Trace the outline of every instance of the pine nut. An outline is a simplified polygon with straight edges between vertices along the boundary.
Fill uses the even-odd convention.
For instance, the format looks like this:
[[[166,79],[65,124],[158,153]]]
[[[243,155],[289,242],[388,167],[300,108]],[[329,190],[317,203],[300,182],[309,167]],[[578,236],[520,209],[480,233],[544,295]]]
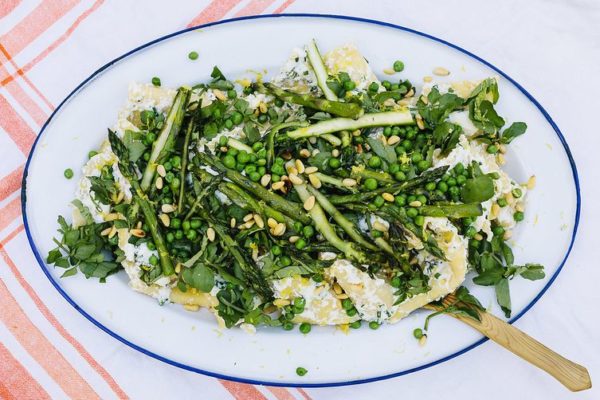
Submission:
[[[286,170],[289,176],[290,175],[297,175],[299,171],[298,170],[295,166],[295,165],[291,163],[287,163],[289,164],[286,164]]]
[[[414,207],[421,207],[422,205],[422,203],[420,201],[416,200],[411,202],[410,201],[409,206]]]
[[[490,212],[490,219],[496,219],[500,212],[500,206],[496,203],[492,205]]]
[[[262,229],[265,226],[263,218],[258,214],[255,214],[254,217],[254,221],[258,227]]]
[[[513,233],[511,230],[506,230],[504,233],[504,237],[503,235],[504,240],[507,240],[511,238]]]
[[[278,222],[273,218],[268,218],[267,223],[268,227],[271,228],[275,228],[278,224]]]
[[[225,94],[220,90],[216,89],[213,89],[213,93],[217,99],[222,100],[220,101],[225,101],[227,98]]]
[[[520,203],[515,206],[515,210],[519,212],[524,212],[525,210],[523,203]]]
[[[163,164],[157,166],[157,172],[161,178],[166,176],[166,170]]]
[[[206,232],[208,240],[211,242],[214,242],[215,238],[215,230],[211,227],[209,227]]]
[[[169,227],[170,225],[170,217],[166,214],[161,214],[160,213],[159,218],[165,227]]]
[[[503,144],[500,144],[498,147],[500,153],[505,154],[507,151],[507,146]]]
[[[107,222],[113,221],[117,220],[122,219],[120,214],[118,213],[109,213],[104,216],[104,220]]]
[[[383,70],[383,73],[387,75],[393,75],[397,72],[393,69],[391,68],[387,68]]]
[[[315,196],[311,196],[307,198],[303,205],[303,206],[306,211],[309,211],[314,207],[316,199]]]
[[[109,227],[107,228],[102,231],[101,231],[100,235],[103,236],[107,236],[111,231],[113,227]]]
[[[393,202],[395,198],[393,194],[385,192],[387,193],[383,193],[382,196],[384,200],[389,202]]]
[[[479,241],[483,240],[483,236],[479,233],[478,233],[474,235],[474,239]]]
[[[305,167],[302,161],[298,159],[296,159],[295,164],[297,170],[299,174],[301,174],[305,172]]]
[[[381,232],[387,232],[389,229],[389,227],[379,221],[375,221],[372,225],[373,229],[374,229]]]
[[[261,177],[261,182],[260,180],[261,185],[265,187],[270,183],[271,179],[271,175],[270,174],[266,174]]]
[[[289,238],[289,242],[293,244],[297,242],[300,238],[300,236],[292,236]]]
[[[335,295],[336,298],[340,300],[343,300],[349,298],[349,297],[346,293],[342,293],[338,295]]]
[[[417,125],[420,130],[424,130],[425,128],[423,120],[420,114],[416,114],[416,121]]]
[[[114,225],[113,226],[111,229],[110,233],[108,234],[108,238],[111,239],[116,235],[118,231]]]
[[[437,67],[432,71],[434,75],[441,76],[448,76],[450,73],[450,71],[445,68],[441,67]]]
[[[160,190],[163,188],[163,181],[162,177],[158,176],[155,182],[155,184],[156,188]]]
[[[311,152],[307,149],[301,149],[299,153],[300,156],[304,158],[309,158],[311,156]]]
[[[263,102],[262,102],[259,104],[259,108],[260,112],[264,114],[265,113],[268,111],[267,105]]]
[[[497,157],[497,161],[499,165],[505,165],[506,163],[506,162],[505,158],[503,154],[498,154]]]
[[[243,219],[244,222],[247,222],[253,219],[254,218],[254,214],[252,213],[248,213],[250,214],[245,215]]]
[[[353,187],[357,185],[357,181],[354,179],[350,178],[346,178],[342,180],[342,184],[347,187]]]
[[[306,167],[304,172],[306,173],[304,174],[310,174],[314,173],[318,171],[318,168],[313,166],[309,166],[311,167]]]
[[[278,298],[273,301],[273,305],[280,308],[284,307],[290,304],[290,301],[285,299]]]
[[[530,190],[534,189],[536,184],[536,176],[534,175],[532,175],[527,182],[526,187]]]
[[[142,238],[146,236],[146,232],[141,229],[131,229],[130,231],[131,235],[135,236],[136,237]]]
[[[343,293],[343,289],[337,282],[333,284],[333,289],[335,294],[338,295],[342,294]]]
[[[390,145],[393,145],[400,142],[400,137],[396,135],[393,135],[389,137],[387,142],[389,146]]]
[[[302,184],[305,182],[296,174],[290,174],[289,177],[290,181],[294,184],[300,185],[298,184]]]
[[[278,223],[276,227],[274,229],[273,227],[273,232],[272,232],[274,236],[281,236],[285,233],[286,229],[286,225],[282,223]]]
[[[244,223],[246,224],[243,224],[243,225],[245,229],[249,229],[254,226],[255,222],[253,219],[251,220]]]
[[[170,204],[163,204],[161,207],[162,212],[165,213],[170,213],[176,211],[177,208],[174,205]]]
[[[425,335],[423,335],[419,340],[418,342],[421,347],[425,346],[427,341],[427,336]]]
[[[284,187],[285,183],[286,182],[280,181],[273,183],[271,187],[272,187],[273,190],[279,190]]]
[[[121,203],[121,202],[124,198],[125,193],[123,191],[119,191],[118,195],[117,196],[116,202],[117,204]]]
[[[230,222],[230,226],[231,228],[235,228],[236,224],[236,222],[237,222],[235,218],[231,218]]]
[[[180,273],[181,271],[182,265],[181,263],[177,263],[175,267],[175,271],[176,273]]]
[[[337,158],[338,156],[339,158],[340,153],[338,149],[333,149],[332,152],[332,156]]]
[[[311,174],[307,176],[312,186],[318,189],[323,185],[317,175],[313,174]]]

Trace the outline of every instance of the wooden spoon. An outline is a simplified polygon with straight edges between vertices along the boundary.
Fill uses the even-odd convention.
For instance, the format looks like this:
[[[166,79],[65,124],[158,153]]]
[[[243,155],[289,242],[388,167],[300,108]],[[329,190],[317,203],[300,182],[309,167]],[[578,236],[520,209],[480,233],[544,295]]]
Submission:
[[[571,391],[575,392],[590,389],[592,385],[590,376],[586,368],[565,358],[510,324],[485,311],[479,311],[481,321],[479,322],[474,319],[458,314],[448,313],[453,317],[465,323],[508,350],[551,375]],[[429,304],[424,308],[437,311],[443,311],[445,306]],[[452,294],[443,299],[444,304],[456,302],[456,298]]]

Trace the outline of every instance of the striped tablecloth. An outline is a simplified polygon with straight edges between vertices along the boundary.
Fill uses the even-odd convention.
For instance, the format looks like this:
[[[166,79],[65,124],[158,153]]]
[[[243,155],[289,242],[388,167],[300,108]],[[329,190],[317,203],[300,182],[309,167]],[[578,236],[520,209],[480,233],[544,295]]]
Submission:
[[[306,389],[263,387],[223,381],[184,371],[142,355],[106,335],[81,316],[54,289],[39,268],[28,245],[21,216],[20,189],[24,163],[40,127],[64,97],[85,78],[104,63],[149,40],[180,29],[220,19],[262,13],[305,12],[347,14],[389,21],[431,33],[462,45],[498,65],[530,89],[555,117],[572,146],[584,184],[583,199],[597,199],[600,179],[593,155],[600,147],[597,123],[598,83],[600,52],[600,12],[597,0],[506,2],[450,1],[405,2],[390,0],[371,1],[265,0],[132,1],[102,0],[0,0],[0,399],[190,398],[209,399],[312,399],[433,398],[474,398],[476,393],[491,398],[564,398],[568,393],[548,377],[489,343],[459,358],[419,373],[383,382],[346,388]],[[522,328],[591,369],[592,379],[600,371],[600,326],[592,300],[600,277],[597,260],[591,265],[594,243],[589,221],[600,221],[597,204],[584,209],[580,238],[565,272],[542,301],[517,324]],[[563,305],[561,293],[569,293],[569,303]],[[590,391],[582,397],[599,398]]]

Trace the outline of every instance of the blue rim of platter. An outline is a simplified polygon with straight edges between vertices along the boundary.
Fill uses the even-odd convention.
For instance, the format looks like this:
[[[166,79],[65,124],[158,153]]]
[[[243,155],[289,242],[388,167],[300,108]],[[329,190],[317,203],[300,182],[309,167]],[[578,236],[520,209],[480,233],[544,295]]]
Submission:
[[[353,21],[396,29],[423,37],[445,45],[462,53],[472,58],[495,71],[510,82],[536,106],[556,133],[568,157],[575,185],[577,202],[574,225],[571,240],[567,251],[559,267],[544,287],[526,307],[508,322],[512,324],[525,314],[543,295],[552,284],[562,269],[572,249],[579,223],[581,204],[580,186],[576,166],[568,145],[562,133],[545,109],[541,105],[530,93],[503,71],[476,55],[454,44],[422,32],[394,24],[375,20],[341,15],[319,14],[292,13],[288,14],[258,15],[223,20],[188,28],[166,35],[140,46],[105,64],[82,82],[67,96],[53,112],[43,126],[34,143],[26,163],[22,183],[21,197],[22,201],[22,212],[26,234],[30,245],[37,260],[43,271],[57,291],[78,311],[96,326],[123,343],[144,354],[166,363],[183,369],[217,378],[251,384],[293,387],[329,387],[360,384],[392,378],[408,374],[425,369],[444,362],[465,353],[486,342],[488,338],[483,338],[472,344],[454,353],[421,366],[385,375],[363,379],[325,383],[307,383],[271,382],[243,378],[221,374],[197,368],[180,363],[152,352],[127,340],[100,323],[73,301],[68,294],[64,291],[46,266],[44,259],[39,253],[32,239],[26,209],[26,186],[29,166],[36,147],[46,128],[65,103],[89,82],[104,71],[121,60],[139,51],[166,40],[193,30],[248,20],[280,18],[317,18]]]

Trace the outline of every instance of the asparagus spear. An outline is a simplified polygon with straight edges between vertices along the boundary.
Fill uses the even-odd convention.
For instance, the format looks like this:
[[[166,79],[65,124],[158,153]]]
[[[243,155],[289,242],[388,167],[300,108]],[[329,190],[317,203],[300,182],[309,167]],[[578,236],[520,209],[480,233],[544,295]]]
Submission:
[[[267,133],[265,142],[266,142],[265,146],[267,150],[267,166],[270,168],[275,157],[275,153],[274,148],[275,137],[280,130],[293,127],[305,126],[309,124],[305,122],[295,121],[290,122],[282,123],[271,128],[271,130]]]
[[[420,175],[404,182],[393,185],[378,188],[368,192],[364,192],[347,195],[333,195],[329,197],[329,201],[333,204],[336,205],[352,203],[363,203],[385,192],[395,194],[407,191],[415,187],[417,187],[427,182],[434,181],[442,177],[446,172],[448,168],[447,165],[426,171]]]
[[[152,151],[142,178],[141,187],[143,191],[147,191],[153,181],[157,167],[168,155],[174,145],[177,136],[181,128],[189,97],[190,91],[188,88],[180,87],[177,93],[172,104],[160,133],[157,139],[152,146]]]
[[[378,247],[373,245],[363,238],[352,222],[345,217],[339,212],[334,205],[329,202],[327,198],[316,189],[310,185],[305,188],[313,195],[319,204],[342,228],[354,241],[368,249],[377,251]]]
[[[317,136],[329,133],[347,130],[352,131],[363,128],[398,125],[409,125],[414,123],[410,111],[390,111],[386,112],[365,114],[358,119],[342,118],[335,118],[318,122],[309,126],[300,128],[286,133],[288,137],[294,139],[306,138],[313,136]]]
[[[316,98],[308,94],[299,94],[284,90],[270,83],[266,83],[263,85],[258,84],[258,90],[264,92],[269,91],[277,97],[285,101],[325,112],[341,117],[352,118],[354,119],[359,117],[365,113],[361,106],[355,103],[343,102],[326,99]]]
[[[320,88],[323,92],[326,99],[332,101],[337,101],[338,99],[337,95],[328,87],[327,82],[328,74],[322,58],[319,51],[315,40],[313,38],[309,43],[306,48],[308,59],[317,79],[317,83]]]
[[[393,184],[397,182],[391,175],[385,172],[379,172],[371,170],[367,170],[364,165],[359,166],[352,166],[350,176],[353,178],[360,178],[364,179],[371,178],[375,179],[380,182],[386,184]]]
[[[359,250],[354,242],[345,241],[340,238],[328,221],[326,216],[323,210],[319,204],[316,202],[309,212],[310,217],[314,223],[316,228],[323,236],[327,241],[339,250],[343,252],[345,256],[362,264],[368,261],[366,254]],[[303,202],[305,202],[311,195],[305,183],[295,183],[294,188]]]
[[[192,120],[190,120],[187,127],[184,141],[182,151],[180,178],[180,185],[178,201],[178,212],[180,213],[183,211],[185,180],[187,169],[189,149],[189,144],[191,136],[195,125]]]
[[[209,165],[213,168],[238,185],[243,189],[246,190],[265,201],[268,205],[275,209],[292,218],[297,220],[306,225],[311,223],[311,219],[305,212],[300,205],[289,201],[274,193],[266,189],[258,183],[253,182],[243,175],[236,171],[226,168],[219,159],[212,155],[205,153],[198,153],[194,159],[197,162]]]
[[[129,152],[127,148],[118,136],[110,128],[108,132],[109,140],[113,152],[118,158],[118,166],[123,176],[127,179],[131,186],[133,199],[139,206],[144,216],[145,221],[149,228],[159,256],[163,276],[171,276],[175,271],[167,247],[166,242],[159,228],[155,211],[141,187],[136,177],[134,169],[129,160]]]
[[[420,214],[426,216],[435,217],[458,218],[476,217],[482,215],[482,206],[478,203],[470,203],[466,204],[438,205],[425,205],[420,208]]]

